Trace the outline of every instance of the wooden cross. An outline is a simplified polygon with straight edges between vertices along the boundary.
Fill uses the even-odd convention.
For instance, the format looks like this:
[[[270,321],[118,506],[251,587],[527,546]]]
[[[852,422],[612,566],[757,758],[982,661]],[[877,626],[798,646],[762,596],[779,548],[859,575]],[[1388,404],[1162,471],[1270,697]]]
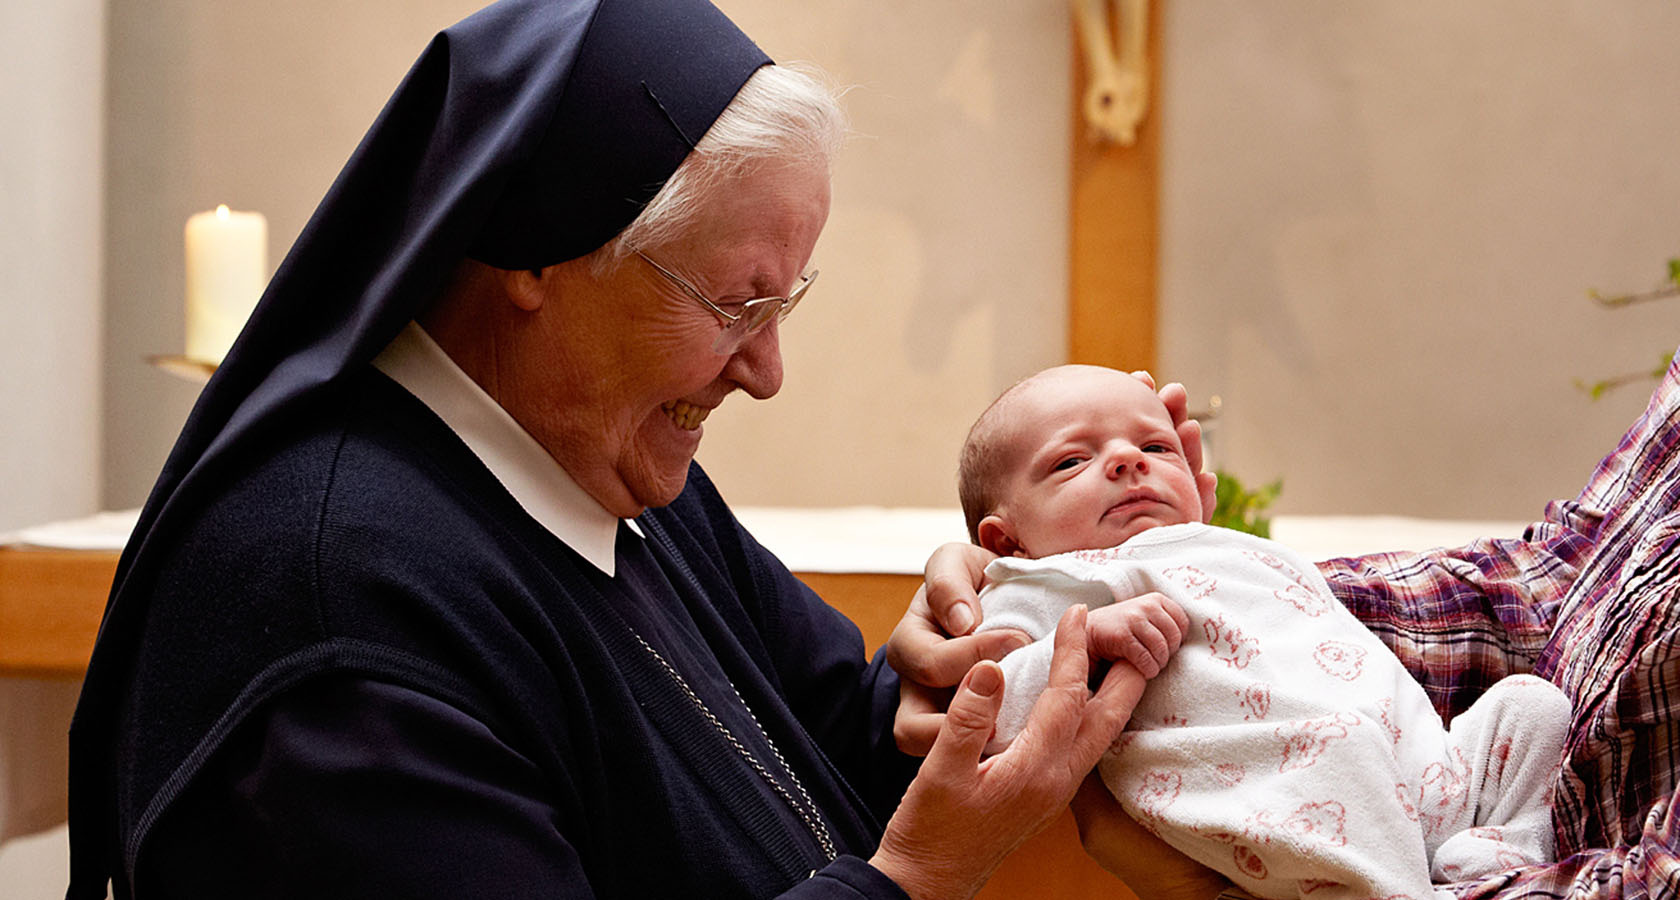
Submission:
[[[1074,112],[1071,162],[1069,360],[1129,370],[1154,368],[1157,361],[1158,150],[1160,133],[1159,78],[1159,37],[1162,0],[1073,0],[1075,13],[1073,96]],[[1141,105],[1143,118],[1131,126],[1131,144],[1125,144],[1128,107]],[[1108,7],[1119,10],[1118,16],[1106,16]]]

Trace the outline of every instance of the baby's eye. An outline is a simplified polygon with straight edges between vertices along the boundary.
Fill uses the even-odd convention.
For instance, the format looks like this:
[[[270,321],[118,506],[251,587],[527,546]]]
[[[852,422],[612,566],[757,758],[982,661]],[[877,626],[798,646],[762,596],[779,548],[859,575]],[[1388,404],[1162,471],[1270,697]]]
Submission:
[[[1172,446],[1161,442],[1155,442],[1146,445],[1141,449],[1146,453],[1171,453],[1175,451]]]
[[[1079,464],[1085,458],[1076,456],[1072,456],[1060,460],[1054,464],[1052,471],[1061,471],[1069,469]]]

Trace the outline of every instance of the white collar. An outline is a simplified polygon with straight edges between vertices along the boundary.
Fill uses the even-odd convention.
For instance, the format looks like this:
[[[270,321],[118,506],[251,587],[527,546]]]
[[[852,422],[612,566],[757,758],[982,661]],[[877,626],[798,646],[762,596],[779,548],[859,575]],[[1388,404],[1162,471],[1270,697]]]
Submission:
[[[467,375],[417,323],[412,322],[374,359],[373,364],[432,410],[476,455],[531,517],[609,577],[615,574],[615,541],[619,520],[582,489],[545,449]],[[634,521],[626,520],[632,531],[641,534]]]

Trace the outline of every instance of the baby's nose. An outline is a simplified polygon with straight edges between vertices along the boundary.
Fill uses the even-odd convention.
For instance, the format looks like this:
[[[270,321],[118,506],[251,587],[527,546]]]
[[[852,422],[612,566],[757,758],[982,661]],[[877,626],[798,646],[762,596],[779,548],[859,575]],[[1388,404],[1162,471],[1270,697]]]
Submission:
[[[1109,458],[1107,469],[1111,478],[1118,478],[1126,474],[1129,469],[1139,473],[1146,471],[1146,458],[1139,448],[1128,444],[1113,449]]]

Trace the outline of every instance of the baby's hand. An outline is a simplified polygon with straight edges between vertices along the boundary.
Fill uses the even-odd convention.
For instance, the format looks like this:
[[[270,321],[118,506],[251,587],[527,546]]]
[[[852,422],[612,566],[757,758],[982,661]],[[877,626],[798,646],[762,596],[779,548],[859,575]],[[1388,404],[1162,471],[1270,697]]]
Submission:
[[[1110,660],[1125,659],[1147,678],[1153,678],[1164,668],[1171,656],[1178,648],[1189,625],[1187,616],[1174,601],[1160,593],[1149,593],[1131,598],[1120,598],[1116,603],[1090,611],[1087,623],[1091,652],[1095,656]]]

